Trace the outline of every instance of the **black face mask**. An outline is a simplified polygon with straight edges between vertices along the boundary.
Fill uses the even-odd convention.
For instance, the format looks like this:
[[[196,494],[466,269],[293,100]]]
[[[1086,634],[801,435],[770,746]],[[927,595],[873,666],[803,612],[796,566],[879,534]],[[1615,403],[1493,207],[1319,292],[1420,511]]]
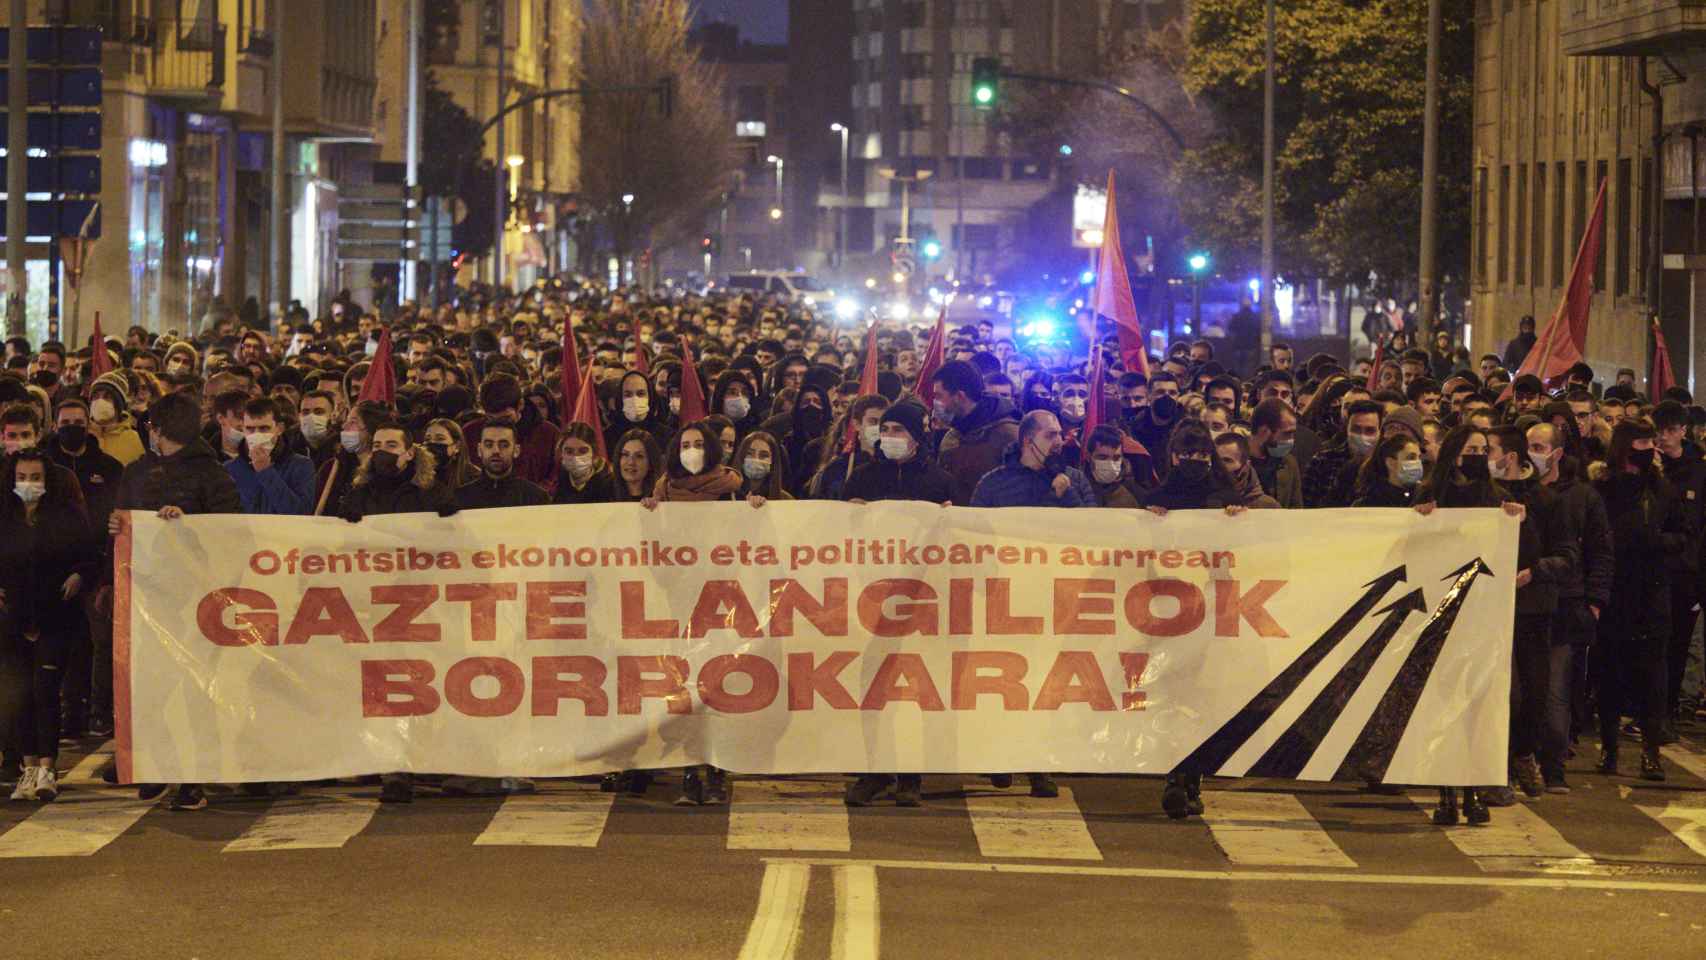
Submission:
[[[1160,394],[1152,400],[1150,408],[1153,418],[1161,422],[1170,422],[1176,417],[1179,407],[1178,401],[1170,394]]]
[[[1123,410],[1126,417],[1134,419],[1140,415],[1147,406],[1146,404],[1124,404]]]
[[[386,479],[395,479],[401,475],[403,468],[398,454],[388,451],[376,451],[371,454],[370,467],[377,476]]]
[[[798,410],[798,422],[806,435],[815,437],[821,434],[827,427],[827,413],[819,407],[808,407]]]
[[[1211,463],[1199,460],[1182,460],[1173,466],[1172,473],[1178,476],[1182,481],[1193,484],[1201,484],[1207,481],[1211,473]]]
[[[1629,463],[1644,473],[1649,473],[1655,470],[1657,450],[1636,450],[1632,449],[1629,453]]]
[[[69,424],[59,427],[58,432],[61,447],[68,450],[77,450],[83,447],[87,439],[87,427],[80,424]]]
[[[1469,480],[1477,482],[1487,480],[1490,474],[1486,455],[1466,455],[1461,458],[1459,470]]]
[[[446,464],[450,458],[449,445],[442,443],[429,443],[423,445],[427,451],[431,453],[435,461],[440,464]]]

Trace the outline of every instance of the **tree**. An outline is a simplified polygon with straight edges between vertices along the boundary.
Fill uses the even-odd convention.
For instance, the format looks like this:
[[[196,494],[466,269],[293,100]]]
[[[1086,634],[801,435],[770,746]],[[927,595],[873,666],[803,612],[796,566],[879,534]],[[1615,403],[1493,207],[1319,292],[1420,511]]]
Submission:
[[[494,164],[481,156],[480,124],[439,85],[432,70],[423,71],[422,142],[435,147],[422,151],[420,177],[423,194],[428,197],[455,197],[466,214],[453,230],[452,241],[456,250],[471,258],[477,258],[490,252],[495,236],[495,221],[491,202],[496,174]]]
[[[705,216],[715,207],[737,169],[733,117],[728,110],[721,73],[700,60],[688,42],[692,10],[687,0],[587,0],[580,27],[582,50],[577,79],[588,88],[652,85],[665,78],[675,79],[672,115],[663,117],[652,93],[590,94],[582,100],[581,177],[582,211],[605,219],[619,254],[626,254],[644,240],[663,248],[697,233]]]
[[[1418,258],[1420,171],[1427,4],[1405,0],[1294,0],[1278,7],[1276,30],[1276,235],[1280,273],[1366,284],[1372,271],[1386,290],[1413,288]],[[1259,260],[1264,18],[1262,0],[1197,0],[1192,9],[1184,81],[1219,118],[1218,141],[1189,150],[1173,173],[1181,215],[1198,239],[1215,249],[1220,262],[1252,269]],[[1444,0],[1441,58],[1439,225],[1441,267],[1446,276],[1462,275],[1467,266],[1473,60],[1473,12],[1469,0]]]

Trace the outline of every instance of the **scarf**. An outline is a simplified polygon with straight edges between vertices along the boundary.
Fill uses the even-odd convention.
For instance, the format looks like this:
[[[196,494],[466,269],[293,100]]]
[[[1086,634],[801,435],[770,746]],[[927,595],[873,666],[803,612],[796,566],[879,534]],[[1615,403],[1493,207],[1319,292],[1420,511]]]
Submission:
[[[677,478],[666,475],[659,480],[656,497],[661,501],[700,502],[726,499],[739,490],[742,484],[742,476],[728,466],[714,465],[700,475]]]

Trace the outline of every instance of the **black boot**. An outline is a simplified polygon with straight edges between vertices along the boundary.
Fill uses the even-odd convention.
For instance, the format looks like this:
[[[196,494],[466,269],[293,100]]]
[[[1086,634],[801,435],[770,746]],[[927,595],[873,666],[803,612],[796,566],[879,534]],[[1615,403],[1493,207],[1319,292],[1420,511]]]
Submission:
[[[1487,824],[1490,820],[1490,810],[1481,797],[1477,788],[1464,788],[1464,815],[1470,826],[1479,826]]]
[[[1455,788],[1443,787],[1439,789],[1439,800],[1432,817],[1433,824],[1440,826],[1453,826],[1459,822],[1458,806]]]
[[[1618,752],[1615,740],[1603,742],[1600,757],[1595,770],[1600,773],[1613,776],[1617,775]]]
[[[1201,816],[1205,811],[1205,806],[1201,797],[1202,778],[1200,774],[1193,774],[1185,778],[1184,783],[1187,794],[1187,810],[1190,815]]]
[[[1186,778],[1177,774],[1167,774],[1162,797],[1162,808],[1169,818],[1177,820],[1187,818],[1191,813],[1190,794],[1185,782]]]
[[[1659,747],[1651,738],[1644,742],[1640,766],[1640,777],[1644,780],[1663,782],[1666,778],[1666,774],[1660,758]]]

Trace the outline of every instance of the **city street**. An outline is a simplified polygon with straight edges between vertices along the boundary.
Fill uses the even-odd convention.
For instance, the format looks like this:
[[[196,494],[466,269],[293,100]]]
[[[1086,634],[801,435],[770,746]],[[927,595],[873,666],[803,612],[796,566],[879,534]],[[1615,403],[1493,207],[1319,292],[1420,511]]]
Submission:
[[[1431,797],[1375,797],[1352,786],[1210,781],[1205,819],[1171,823],[1159,812],[1159,780],[1063,777],[1060,799],[1044,802],[967,777],[928,777],[923,808],[845,808],[835,779],[737,780],[729,809],[675,807],[673,775],[640,799],[600,794],[592,783],[547,781],[535,796],[447,799],[425,789],[411,806],[379,806],[376,787],[314,788],[273,802],[217,791],[207,811],[177,814],[87,779],[96,761],[81,764],[58,803],[0,807],[0,918],[57,917],[71,930],[65,952],[80,957],[607,957],[1060,957],[1182,952],[1213,957],[1347,957],[1378,943],[1379,956],[1487,955],[1700,957],[1706,945],[1706,750],[1685,743],[1666,750],[1672,778],[1662,785],[1571,770],[1575,793],[1495,810],[1491,827],[1439,829],[1426,819]]]

